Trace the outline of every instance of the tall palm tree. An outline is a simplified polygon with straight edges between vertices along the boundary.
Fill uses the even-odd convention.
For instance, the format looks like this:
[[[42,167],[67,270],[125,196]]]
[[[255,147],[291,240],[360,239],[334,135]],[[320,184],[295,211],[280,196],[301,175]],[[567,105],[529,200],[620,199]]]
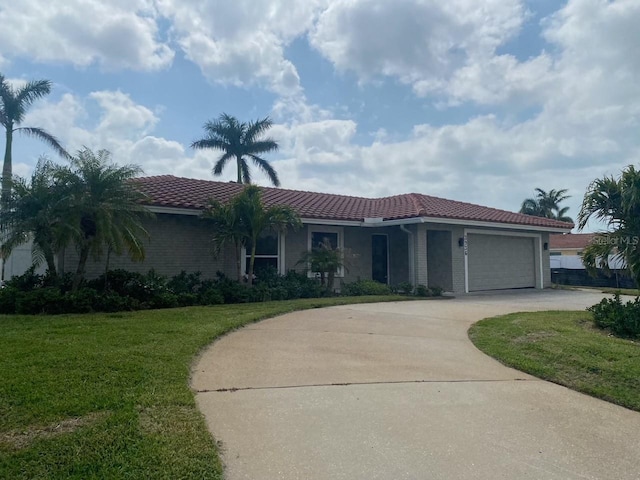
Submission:
[[[571,196],[566,195],[567,189],[563,189],[557,190],[553,189],[548,192],[537,187],[535,190],[537,192],[535,198],[528,198],[523,201],[521,206],[520,213],[535,216],[559,220],[568,223],[573,223],[572,218],[566,215],[570,207],[565,207],[561,208],[559,204]]]
[[[28,109],[35,101],[48,95],[51,89],[51,82],[47,80],[30,81],[18,88],[14,88],[0,73],[0,123],[5,128],[6,140],[2,177],[2,186],[1,197],[3,203],[9,201],[12,178],[12,146],[14,133],[19,132],[42,140],[62,156],[66,158],[70,156],[55,137],[43,129],[36,127],[20,127]]]
[[[605,272],[609,271],[609,256],[617,257],[623,259],[627,269],[638,285],[640,285],[640,172],[631,165],[626,168],[619,179],[608,177],[594,180],[587,189],[578,218],[578,225],[580,229],[584,229],[591,218],[606,223],[608,231],[600,233],[593,242],[586,247],[583,252],[583,262],[588,271],[593,274],[601,267]]]
[[[204,126],[206,133],[205,138],[193,142],[191,147],[195,149],[214,149],[224,152],[213,167],[213,174],[217,176],[221,175],[224,168],[230,159],[235,159],[237,167],[237,183],[251,184],[251,175],[247,159],[248,158],[267,175],[274,186],[280,185],[277,173],[267,161],[259,155],[278,150],[278,145],[272,138],[262,138],[263,134],[273,125],[269,117],[247,123],[241,123],[233,116],[223,113],[218,120],[206,122]]]
[[[12,193],[9,207],[0,211],[1,223],[7,227],[1,230],[2,242],[2,250],[6,257],[14,248],[31,240],[33,244],[32,250],[33,264],[37,266],[44,260],[46,262],[48,274],[55,277],[57,273],[55,259],[55,254],[69,243],[73,232],[73,228],[66,213],[68,207],[64,204],[65,196],[64,187],[56,178],[56,172],[58,167],[49,160],[43,157],[39,160],[29,181],[19,177],[14,177],[11,186]]]
[[[143,218],[152,216],[148,209],[141,203],[146,197],[129,181],[142,172],[139,167],[132,165],[118,166],[110,163],[110,152],[101,149],[96,153],[85,147],[72,157],[68,168],[62,168],[58,174],[67,191],[68,216],[75,224],[73,240],[79,253],[79,261],[74,277],[72,289],[76,291],[84,277],[88,257],[91,253],[96,258],[102,255],[105,247],[112,253],[121,254],[127,251],[133,260],[143,260],[145,255],[142,239],[149,236],[142,223]]]

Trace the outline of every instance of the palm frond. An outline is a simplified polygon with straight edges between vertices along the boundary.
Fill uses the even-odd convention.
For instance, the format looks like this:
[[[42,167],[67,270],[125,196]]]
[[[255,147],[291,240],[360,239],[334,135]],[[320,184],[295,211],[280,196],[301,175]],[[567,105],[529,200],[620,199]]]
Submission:
[[[217,176],[221,175],[224,168],[228,162],[234,155],[230,152],[226,152],[220,157],[214,166],[213,171],[213,175]]]
[[[264,119],[253,121],[248,124],[244,138],[244,143],[248,144],[255,143],[259,136],[271,128],[273,124],[269,117],[265,117]]]
[[[27,82],[25,85],[18,89],[15,95],[17,102],[23,105],[25,110],[36,100],[44,97],[49,94],[51,90],[52,82],[48,80],[36,80]]]
[[[20,132],[32,137],[37,138],[48,144],[49,146],[61,156],[66,159],[70,159],[71,155],[67,152],[56,137],[50,134],[41,128],[33,127],[22,127],[15,129],[16,132]]]
[[[253,159],[254,163],[268,176],[273,185],[277,187],[280,186],[280,182],[277,173],[270,164],[269,162],[256,155],[250,154],[249,156]]]

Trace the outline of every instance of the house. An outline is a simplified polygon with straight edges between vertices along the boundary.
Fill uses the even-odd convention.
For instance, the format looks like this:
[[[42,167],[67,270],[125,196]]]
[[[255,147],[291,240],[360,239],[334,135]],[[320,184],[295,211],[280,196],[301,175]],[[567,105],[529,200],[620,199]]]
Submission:
[[[588,273],[583,263],[582,254],[586,247],[597,239],[597,234],[591,233],[583,234],[554,234],[550,236],[549,242],[550,262],[552,283],[564,285],[621,288],[636,288],[635,282],[629,277],[624,260],[616,255],[609,255],[608,262],[611,271],[608,275],[601,271],[592,276]]]
[[[594,233],[576,234],[572,234],[555,234],[550,236],[549,243],[550,256],[574,255],[581,255],[582,251],[591,243],[596,236]]]
[[[350,251],[353,255],[348,269],[341,269],[335,277],[348,282],[367,278],[393,285],[403,282],[439,287],[456,293],[515,288],[543,288],[551,285],[548,247],[550,234],[570,232],[572,224],[414,193],[381,198],[368,198],[263,187],[263,202],[267,205],[283,204],[293,207],[303,219],[303,229],[285,234],[266,236],[258,245],[256,267],[272,265],[282,273],[292,269],[303,270],[299,262],[301,255],[322,241],[329,241],[333,246]],[[211,254],[210,226],[198,217],[210,198],[225,202],[240,192],[244,185],[163,175],[136,179],[137,187],[149,197],[149,209],[156,213],[156,219],[148,221],[147,228],[150,234],[144,263],[133,263],[126,257],[110,258],[109,268],[122,268],[143,272],[153,268],[160,274],[174,275],[183,270],[189,272],[200,271],[204,277],[213,277],[218,270],[233,278],[236,271],[235,257],[230,250],[215,258]],[[72,270],[77,263],[75,252],[68,248],[62,259],[62,270]],[[87,277],[94,277],[104,273],[106,261],[102,260],[88,265]]]

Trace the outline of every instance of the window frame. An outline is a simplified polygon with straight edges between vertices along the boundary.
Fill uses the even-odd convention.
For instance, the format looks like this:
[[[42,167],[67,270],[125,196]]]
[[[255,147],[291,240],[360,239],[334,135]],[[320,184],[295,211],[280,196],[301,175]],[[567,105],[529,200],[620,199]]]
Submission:
[[[276,258],[277,262],[277,270],[279,274],[284,275],[285,273],[285,235],[279,232],[267,232],[267,235],[275,235],[277,239],[277,254],[262,255],[256,254],[255,259],[264,258]],[[243,275],[247,275],[247,270],[249,265],[251,252],[244,246],[241,249],[241,271]]]

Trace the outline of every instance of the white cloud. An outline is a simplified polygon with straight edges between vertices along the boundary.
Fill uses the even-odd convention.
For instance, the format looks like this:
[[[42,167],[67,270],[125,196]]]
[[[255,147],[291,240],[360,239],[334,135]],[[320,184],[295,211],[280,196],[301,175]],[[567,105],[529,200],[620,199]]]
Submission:
[[[301,91],[299,75],[293,63],[285,57],[284,49],[294,39],[307,31],[325,0],[307,0],[303,2],[292,0],[242,0],[231,2],[220,0],[158,0],[160,12],[172,20],[174,33],[187,58],[197,64],[208,79],[213,82],[243,86],[258,84],[282,96],[298,95]]]
[[[36,0],[24,0],[18,1],[0,0],[0,55],[5,58],[24,57],[43,62],[61,62],[83,67],[96,63],[105,69],[159,70],[170,65],[174,54],[170,47],[159,39],[159,29],[155,18],[156,12],[151,0],[114,1],[86,0],[67,0],[63,2]]]
[[[474,68],[476,63],[492,58],[497,48],[515,35],[525,19],[526,11],[520,0],[490,0],[483,2],[472,0],[455,0],[444,2],[433,0],[394,2],[379,0],[336,0],[322,15],[310,35],[310,42],[341,71],[354,71],[360,79],[366,81],[382,76],[398,78],[401,82],[413,86],[417,94],[424,95],[433,92],[446,91],[449,83],[458,70],[465,68]]]

